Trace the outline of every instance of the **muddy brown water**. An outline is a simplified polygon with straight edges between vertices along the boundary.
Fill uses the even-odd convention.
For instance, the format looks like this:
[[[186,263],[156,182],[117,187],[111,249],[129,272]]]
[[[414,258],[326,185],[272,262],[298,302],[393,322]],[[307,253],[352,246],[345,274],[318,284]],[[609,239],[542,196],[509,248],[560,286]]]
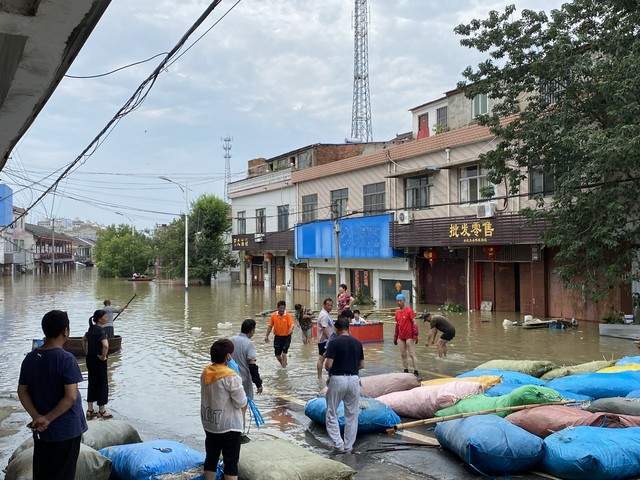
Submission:
[[[252,317],[258,321],[258,330],[254,339],[258,352],[258,361],[267,392],[256,398],[268,426],[299,442],[304,442],[305,421],[288,407],[293,403],[299,405],[315,395],[321,387],[315,377],[316,345],[303,345],[298,330],[294,333],[288,370],[281,369],[273,356],[272,346],[264,343],[266,319],[253,317],[257,313],[274,307],[277,300],[285,298],[289,305],[309,302],[308,292],[272,291],[221,282],[211,287],[192,287],[187,297],[179,285],[131,282],[98,278],[94,270],[81,270],[68,275],[50,276],[24,276],[0,279],[0,396],[15,391],[22,359],[31,346],[31,339],[41,337],[40,320],[45,311],[55,308],[69,311],[72,335],[82,335],[86,331],[88,319],[105,298],[111,298],[115,304],[123,304],[135,293],[137,298],[116,323],[116,332],[123,336],[123,350],[109,359],[111,399],[109,407],[150,436],[199,442],[202,433],[199,415],[199,375],[208,358],[209,348],[213,340],[237,333],[243,318]],[[438,359],[433,348],[425,347],[426,329],[421,329],[420,345],[417,349],[420,370],[425,378],[460,373],[493,358],[549,359],[563,365],[639,353],[631,341],[599,337],[596,324],[583,323],[575,330],[527,330],[503,327],[503,320],[520,318],[516,313],[473,314],[449,314],[458,334],[451,344],[448,359]],[[385,343],[365,345],[366,374],[401,370],[399,350],[392,343],[394,328],[390,318],[385,320]],[[231,322],[232,328],[222,327],[224,322]],[[81,368],[85,373],[84,361],[80,359]],[[86,384],[80,391],[86,393]]]

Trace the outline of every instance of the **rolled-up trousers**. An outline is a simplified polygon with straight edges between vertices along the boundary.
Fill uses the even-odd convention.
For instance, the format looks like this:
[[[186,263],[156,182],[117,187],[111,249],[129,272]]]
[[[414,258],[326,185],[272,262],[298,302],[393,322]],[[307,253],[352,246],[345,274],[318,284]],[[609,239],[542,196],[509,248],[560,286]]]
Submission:
[[[327,407],[326,418],[325,420],[327,432],[336,448],[341,450],[352,451],[357,436],[360,393],[360,381],[359,376],[355,375],[349,376],[331,376],[329,380],[327,394],[326,392]],[[344,440],[342,439],[339,426],[337,410],[340,402],[344,402],[345,429],[344,427]]]

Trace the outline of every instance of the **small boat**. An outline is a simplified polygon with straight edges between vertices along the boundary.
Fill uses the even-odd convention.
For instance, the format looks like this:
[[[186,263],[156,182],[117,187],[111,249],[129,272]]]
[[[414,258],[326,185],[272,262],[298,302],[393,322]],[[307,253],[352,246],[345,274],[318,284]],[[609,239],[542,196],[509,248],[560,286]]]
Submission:
[[[154,278],[150,277],[142,276],[140,277],[132,277],[128,279],[127,280],[131,282],[150,282],[154,280]]]
[[[67,351],[78,357],[86,356],[86,352],[84,346],[83,337],[69,337],[65,343],[63,348]],[[109,339],[109,348],[108,353],[111,354],[115,353],[121,350],[122,337],[117,335],[114,337]]]
[[[554,320],[548,320],[532,319],[534,320],[526,321],[522,324],[522,328],[526,329],[549,328],[550,325],[554,323]]]

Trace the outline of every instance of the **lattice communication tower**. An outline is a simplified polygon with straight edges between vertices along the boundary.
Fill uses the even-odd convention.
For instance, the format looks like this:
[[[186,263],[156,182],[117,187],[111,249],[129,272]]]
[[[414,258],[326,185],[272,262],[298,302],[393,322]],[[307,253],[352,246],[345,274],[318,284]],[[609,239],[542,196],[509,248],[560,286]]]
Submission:
[[[369,21],[368,10],[368,0],[355,0],[355,4],[353,20],[354,36],[354,77],[351,134],[352,139],[368,142],[373,140],[370,97],[368,62],[368,25]]]

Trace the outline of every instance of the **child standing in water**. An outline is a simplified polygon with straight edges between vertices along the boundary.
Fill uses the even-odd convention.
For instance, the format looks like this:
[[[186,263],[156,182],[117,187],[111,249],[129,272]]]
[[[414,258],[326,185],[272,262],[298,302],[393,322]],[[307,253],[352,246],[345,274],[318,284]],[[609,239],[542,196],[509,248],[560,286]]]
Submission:
[[[113,417],[106,409],[109,391],[107,371],[107,359],[109,344],[106,331],[103,327],[107,324],[108,320],[107,312],[104,310],[96,310],[93,315],[89,320],[89,329],[86,333],[84,339],[86,347],[86,362],[88,373],[88,386],[87,399],[88,407],[86,415],[88,421],[97,417],[104,419],[109,419]],[[99,410],[96,413],[93,406],[93,402],[97,402]]]

